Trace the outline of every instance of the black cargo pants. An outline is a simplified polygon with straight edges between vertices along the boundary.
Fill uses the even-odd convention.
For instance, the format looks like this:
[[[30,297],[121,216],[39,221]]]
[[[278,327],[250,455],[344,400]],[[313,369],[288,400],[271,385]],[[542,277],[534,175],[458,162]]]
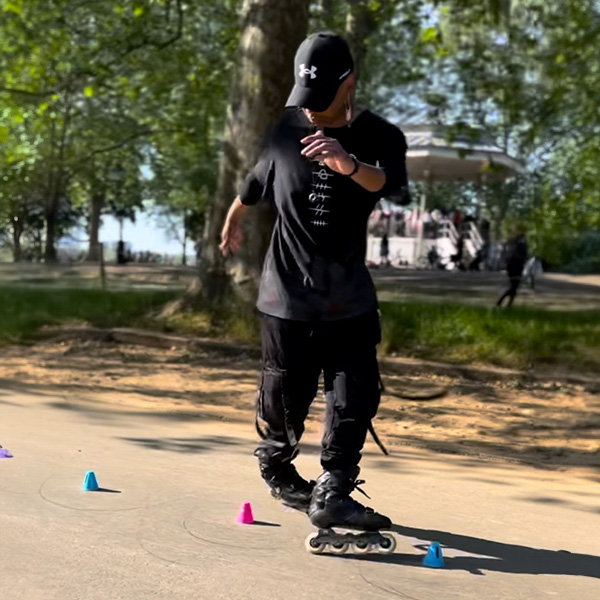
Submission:
[[[508,306],[512,306],[512,304],[516,296],[522,280],[522,273],[523,265],[521,265],[515,269],[509,269],[507,273],[509,278],[509,285],[505,292],[500,297],[497,302],[497,306],[501,306],[504,300],[507,298],[509,299]]]
[[[320,374],[324,374],[326,408],[325,428],[322,443],[321,464],[325,470],[350,469],[358,465],[369,425],[376,413],[380,402],[379,373],[376,355],[376,345],[382,340],[378,313],[374,312],[357,318],[332,322],[306,322],[281,319],[262,314],[262,372],[257,407],[257,424],[265,437],[255,453],[261,461],[272,465],[291,460],[297,452],[297,445],[304,431],[304,423],[311,404],[317,394]]]

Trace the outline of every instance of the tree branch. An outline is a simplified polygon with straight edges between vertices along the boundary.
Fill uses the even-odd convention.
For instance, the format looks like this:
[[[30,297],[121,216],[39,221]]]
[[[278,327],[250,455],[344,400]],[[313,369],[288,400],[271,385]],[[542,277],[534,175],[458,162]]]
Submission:
[[[103,68],[110,69],[116,64],[130,54],[146,46],[154,47],[160,51],[173,44],[181,37],[183,30],[184,13],[181,0],[177,0],[177,10],[178,16],[177,29],[172,37],[160,43],[151,39],[148,35],[144,34],[141,40],[135,43],[129,43],[123,52],[119,54],[116,58],[103,65]],[[169,18],[167,12],[167,20]]]
[[[70,171],[69,177],[73,175],[85,164],[99,154],[110,152],[117,150],[125,146],[137,138],[154,135],[168,133],[177,133],[181,132],[181,129],[169,129],[159,130],[143,129],[145,130],[139,131],[116,143],[93,150],[89,153],[75,162]]]
[[[35,92],[27,90],[19,89],[14,88],[0,87],[0,92],[4,92],[13,94],[17,94],[35,97],[41,97],[48,96],[58,93],[54,90],[51,90],[39,92]]]
[[[183,28],[183,23],[184,17],[183,8],[180,0],[176,0],[177,8],[178,19],[177,24],[177,28],[175,34],[171,38],[160,44],[155,44],[155,46],[158,50],[162,50],[175,42],[181,37]],[[170,2],[168,6],[170,9]]]
[[[123,147],[132,141],[138,138],[150,135],[154,132],[150,130],[144,130],[135,133],[120,141],[111,145],[95,149],[75,162],[75,166],[71,170],[70,174],[71,176],[78,171],[77,165],[81,165],[88,162],[95,156],[99,154],[113,151]]]

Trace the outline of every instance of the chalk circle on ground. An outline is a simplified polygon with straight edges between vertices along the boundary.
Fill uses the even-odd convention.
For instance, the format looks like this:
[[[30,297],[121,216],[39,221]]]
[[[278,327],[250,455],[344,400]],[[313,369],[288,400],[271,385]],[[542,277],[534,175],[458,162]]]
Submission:
[[[236,522],[236,517],[240,506],[228,503],[217,510],[205,510],[197,509],[185,517],[182,522],[182,527],[190,537],[208,544],[232,548],[240,548],[257,551],[264,550],[275,550],[284,548],[290,543],[285,534],[284,529],[277,521],[267,519],[263,520],[255,519],[254,524],[241,524]]]
[[[139,510],[173,501],[171,499],[159,498],[156,490],[142,489],[137,489],[133,486],[124,491],[121,485],[111,485],[115,482],[99,480],[100,489],[96,491],[86,491],[82,489],[85,473],[79,475],[63,474],[53,474],[42,483],[39,489],[39,495],[45,501],[56,506],[73,510],[96,512],[113,512]]]

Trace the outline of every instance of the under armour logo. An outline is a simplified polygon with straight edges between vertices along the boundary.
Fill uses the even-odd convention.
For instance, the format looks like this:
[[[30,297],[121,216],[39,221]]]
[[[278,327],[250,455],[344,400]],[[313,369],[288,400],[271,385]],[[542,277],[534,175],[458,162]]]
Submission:
[[[301,64],[299,67],[299,74],[302,78],[303,77],[309,74],[311,79],[314,79],[318,76],[316,75],[317,67],[315,66],[311,66],[310,69],[306,68],[305,64]]]

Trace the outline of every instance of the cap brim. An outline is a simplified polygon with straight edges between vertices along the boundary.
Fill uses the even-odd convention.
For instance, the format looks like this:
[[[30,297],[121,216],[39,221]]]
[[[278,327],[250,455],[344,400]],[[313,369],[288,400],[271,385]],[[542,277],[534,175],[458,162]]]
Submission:
[[[316,112],[322,112],[328,109],[335,97],[339,86],[330,90],[326,90],[322,88],[311,88],[304,86],[295,84],[287,101],[285,106],[291,106],[303,108]]]

